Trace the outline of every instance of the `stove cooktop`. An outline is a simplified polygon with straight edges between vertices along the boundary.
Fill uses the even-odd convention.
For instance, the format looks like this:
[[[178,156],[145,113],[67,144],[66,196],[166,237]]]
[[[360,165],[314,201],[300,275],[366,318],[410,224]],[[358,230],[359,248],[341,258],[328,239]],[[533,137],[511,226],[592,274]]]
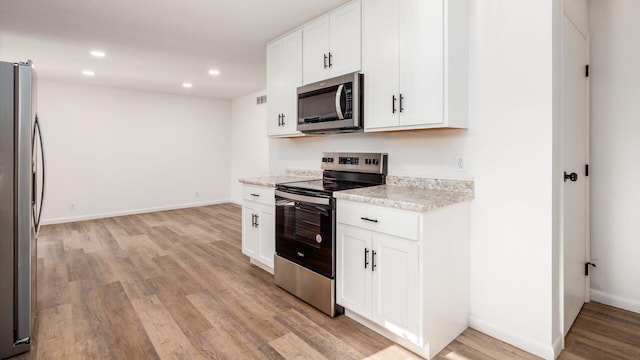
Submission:
[[[326,193],[332,193],[336,191],[340,191],[370,186],[375,186],[380,184],[369,184],[358,182],[347,181],[325,180],[311,180],[307,181],[303,181],[279,185],[279,187],[286,188],[290,188],[308,190]]]

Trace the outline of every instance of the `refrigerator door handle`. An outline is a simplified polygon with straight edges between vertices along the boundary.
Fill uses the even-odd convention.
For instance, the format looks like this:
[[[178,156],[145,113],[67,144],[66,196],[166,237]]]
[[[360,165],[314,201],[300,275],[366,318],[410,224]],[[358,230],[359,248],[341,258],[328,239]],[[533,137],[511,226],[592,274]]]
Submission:
[[[37,180],[36,176],[37,172],[37,162],[34,161],[33,178],[33,188],[34,192],[33,197],[33,208],[32,206],[33,213],[35,232],[35,236],[37,237],[39,233],[41,225],[41,221],[42,209],[44,201],[46,182],[46,167],[45,154],[40,124],[38,115],[36,113],[32,141],[32,150],[35,151],[35,139],[37,134],[39,142],[40,153],[42,160],[42,172],[41,176],[42,182],[42,186],[40,190],[40,202],[38,206],[37,201]]]

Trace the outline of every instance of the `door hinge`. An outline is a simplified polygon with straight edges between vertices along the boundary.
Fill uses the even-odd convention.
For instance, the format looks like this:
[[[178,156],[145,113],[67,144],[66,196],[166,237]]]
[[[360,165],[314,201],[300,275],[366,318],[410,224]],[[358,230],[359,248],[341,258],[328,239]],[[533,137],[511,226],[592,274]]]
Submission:
[[[590,71],[590,65],[585,65],[585,77],[589,77]]]
[[[590,262],[586,262],[588,263],[585,263],[585,267],[584,272],[585,276],[589,276],[589,267],[592,266],[595,268],[596,266],[596,264]]]
[[[589,164],[585,164],[585,176],[589,176]]]

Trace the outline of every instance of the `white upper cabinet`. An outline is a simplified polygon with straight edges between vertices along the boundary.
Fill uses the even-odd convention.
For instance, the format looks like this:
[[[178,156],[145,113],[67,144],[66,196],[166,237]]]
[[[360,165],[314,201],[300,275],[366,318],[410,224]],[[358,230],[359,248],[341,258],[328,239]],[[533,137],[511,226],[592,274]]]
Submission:
[[[360,1],[354,1],[329,14],[317,19],[303,27],[303,83],[307,84],[360,70],[361,66],[361,6]]]
[[[297,30],[271,43],[267,47],[267,131],[269,136],[297,136],[302,134],[296,130],[297,118],[297,88],[302,85],[302,30]]]
[[[467,74],[468,52],[467,33],[468,25],[467,0],[362,0],[362,68],[365,75],[365,131],[384,131],[442,127],[465,128],[467,124]]]

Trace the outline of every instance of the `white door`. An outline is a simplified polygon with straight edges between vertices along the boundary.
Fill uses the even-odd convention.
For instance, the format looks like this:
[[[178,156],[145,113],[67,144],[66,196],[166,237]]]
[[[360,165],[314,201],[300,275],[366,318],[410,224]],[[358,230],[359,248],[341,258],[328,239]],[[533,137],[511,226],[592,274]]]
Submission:
[[[364,125],[366,129],[382,128],[393,126],[398,126],[399,122],[398,116],[399,76],[398,50],[399,38],[398,28],[399,24],[398,3],[394,1],[382,0],[371,0],[363,2],[362,29],[362,63],[365,76],[365,89],[366,99],[364,103],[365,111],[365,118]],[[379,46],[384,43],[384,47]]]
[[[337,245],[336,284],[337,291],[336,298],[336,303],[364,316],[370,317],[371,313],[371,258],[372,254],[371,239],[371,232],[359,229],[343,224],[339,224],[337,228]]]
[[[242,253],[252,258],[257,258],[259,250],[259,233],[257,228],[255,225],[255,216],[258,212],[255,206],[249,203],[245,203],[242,207]]]
[[[588,219],[587,204],[588,183],[585,174],[585,164],[587,164],[588,142],[588,79],[585,73],[588,57],[587,39],[577,29],[568,18],[564,17],[563,31],[562,108],[562,132],[563,170],[569,174],[575,173],[577,177],[576,181],[568,180],[564,181],[563,210],[563,245],[564,331],[566,335],[586,300],[586,294],[589,289],[588,278],[584,274],[585,264],[587,260],[588,241],[587,234]]]
[[[360,2],[354,2],[335,12],[330,15],[330,57],[329,61],[330,69],[330,76],[333,77],[361,70],[361,13]]]
[[[329,78],[328,56],[329,54],[329,16],[324,16],[303,27],[303,83],[307,84]]]
[[[297,133],[297,88],[302,85],[302,31],[299,30],[289,35],[283,39],[284,70],[283,71],[285,82],[283,89],[283,117],[281,121],[282,127],[281,133],[286,134],[293,134]]]
[[[259,234],[259,260],[263,263],[273,268],[274,264],[275,242],[275,212],[273,206],[263,205],[258,206],[259,212],[256,220],[256,224]]]
[[[372,316],[374,321],[399,335],[417,341],[420,316],[419,305],[419,290],[420,286],[418,278],[419,270],[419,248],[416,242],[410,241],[392,236],[373,233],[372,271],[372,289],[373,297]]]
[[[399,120],[401,126],[442,123],[444,119],[444,8],[443,1],[403,0],[399,2],[399,36],[399,60],[400,70],[399,85],[400,91],[398,103],[400,114]]]
[[[283,98],[285,82],[284,62],[283,59],[284,43],[282,39],[267,46],[267,132],[268,136],[277,135],[282,131],[281,122],[281,115],[283,111]]]

